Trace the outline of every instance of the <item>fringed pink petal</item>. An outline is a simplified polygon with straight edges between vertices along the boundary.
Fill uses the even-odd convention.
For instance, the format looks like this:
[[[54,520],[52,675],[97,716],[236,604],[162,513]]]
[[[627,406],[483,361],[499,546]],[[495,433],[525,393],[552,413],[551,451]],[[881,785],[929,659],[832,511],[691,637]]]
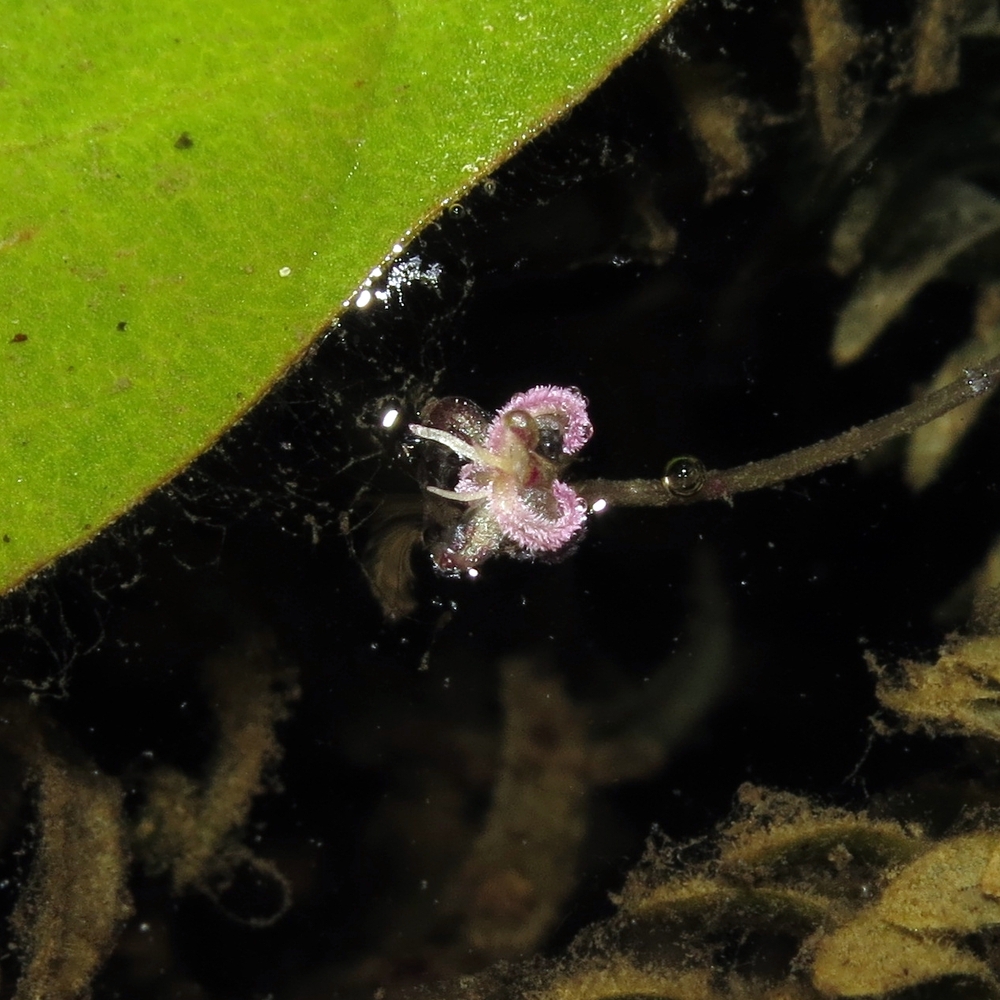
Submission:
[[[592,436],[593,428],[588,415],[586,398],[575,388],[548,385],[535,387],[525,392],[515,394],[498,412],[489,429],[487,436],[487,449],[497,451],[502,445],[503,428],[501,419],[504,414],[515,409],[524,410],[536,418],[543,415],[551,415],[557,417],[564,427],[563,438],[563,452],[569,456],[581,449]]]
[[[493,491],[487,505],[489,512],[507,537],[529,552],[555,551],[566,545],[582,528],[586,519],[586,504],[569,485],[557,480],[552,485],[551,491],[559,512],[556,518],[548,518],[529,505],[513,484],[495,481]]]

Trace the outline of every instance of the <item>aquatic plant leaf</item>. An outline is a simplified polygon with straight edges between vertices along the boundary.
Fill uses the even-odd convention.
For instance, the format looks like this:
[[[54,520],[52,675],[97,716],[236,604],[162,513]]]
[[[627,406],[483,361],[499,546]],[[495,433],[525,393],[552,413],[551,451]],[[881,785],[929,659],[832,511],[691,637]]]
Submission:
[[[915,94],[931,94],[944,92],[958,85],[960,77],[961,53],[960,41],[964,36],[995,35],[999,26],[995,6],[977,0],[924,0],[918,6],[914,20],[913,55],[911,71],[911,87]]]
[[[101,0],[46,6],[15,0],[4,7],[3,85],[0,91],[0,312],[3,316],[0,439],[5,488],[0,510],[0,592],[10,588],[63,551],[82,543],[205,449],[287,370],[388,252],[588,91],[680,4],[678,0],[599,0],[583,5],[562,0],[527,6],[507,0],[465,4],[452,0],[342,0],[314,6],[174,0],[147,9]]]
[[[993,977],[987,965],[970,954],[951,944],[908,933],[865,911],[856,921],[821,938],[816,949],[812,970],[813,983],[821,993],[832,996],[872,996],[885,994],[945,977],[966,976],[992,982]]]
[[[717,556],[711,549],[695,554],[691,591],[694,602],[688,621],[688,639],[643,680],[642,685],[624,690],[615,700],[601,707],[605,719],[588,748],[588,769],[591,780],[597,785],[642,780],[660,769],[673,748],[681,744],[725,690],[733,671],[733,628],[728,598],[721,580]]]
[[[133,908],[126,885],[130,860],[127,842],[120,783],[88,764],[73,764],[52,755],[33,734],[26,738],[30,773],[38,788],[37,826],[38,843],[28,882],[23,888],[10,922],[23,963],[14,1000],[32,1000],[42,997],[66,1000],[86,995],[91,980],[106,959]]]
[[[705,65],[694,62],[678,62],[672,69],[673,82],[683,106],[688,127],[697,146],[707,174],[705,201],[711,202],[729,194],[737,183],[748,174],[753,165],[752,149],[742,135],[744,125],[751,113],[750,101],[736,94],[732,70],[722,65]]]
[[[660,971],[650,967],[641,967],[625,961],[612,960],[576,972],[566,977],[559,977],[550,988],[530,995],[532,1000],[707,1000],[716,995],[710,988],[708,973],[700,971]]]
[[[746,815],[732,823],[722,834],[719,871],[730,876],[748,879],[773,879],[785,884],[806,879],[813,884],[817,870],[828,866],[831,855],[848,855],[853,862],[875,870],[906,863],[926,849],[925,840],[895,823],[873,820],[838,809],[820,809],[796,795],[746,785],[740,788],[739,796]]]
[[[953,261],[980,241],[1000,230],[1000,201],[978,186],[953,176],[935,181],[912,208],[910,222],[861,275],[855,290],[838,319],[831,347],[834,363],[847,364],[861,356],[893,320],[899,316],[918,292],[930,281],[941,276]]]
[[[983,891],[983,876],[1000,845],[1000,835],[980,833],[945,840],[914,861],[888,885],[879,901],[877,909],[881,918],[905,930],[916,932],[939,931],[965,935],[986,926],[1000,924],[1000,902]]]
[[[864,51],[865,38],[853,24],[841,0],[804,0],[803,5],[809,44],[808,68],[812,84],[813,97],[822,140],[829,152],[836,154],[858,136],[869,101],[869,88],[861,78],[850,70]]]
[[[827,997],[884,996],[922,984],[977,980],[981,987],[974,995],[995,995],[997,984],[991,965],[962,940],[995,924],[1000,911],[1000,835],[984,831],[931,842],[919,831],[837,809],[820,808],[795,795],[744,785],[740,790],[737,816],[719,831],[717,857],[706,858],[700,842],[696,860],[673,844],[652,845],[623,888],[616,916],[583,931],[563,958],[495,968],[482,975],[435,985],[430,992],[441,1000],[455,996],[497,999],[526,995],[534,1000],[641,1000],[735,996],[787,1000]]]
[[[810,928],[822,922],[828,914],[829,904],[823,897],[814,894],[768,886],[760,888],[736,887],[711,879],[694,879],[677,883],[668,883],[653,890],[628,911],[635,919],[668,923],[697,918],[703,927],[732,925],[795,928],[799,929]]]
[[[848,924],[818,939],[814,956],[813,980],[822,993],[846,996],[882,994],[944,977],[971,976],[993,984],[994,978],[989,967],[972,954],[946,940],[946,936],[961,937],[1000,923],[1000,902],[995,898],[992,877],[1000,837],[991,833],[979,833],[945,839],[912,862],[889,883],[879,900]]]
[[[902,716],[908,729],[923,728],[933,733],[940,732],[1000,739],[1000,636],[983,636],[966,640],[945,648],[935,664],[921,664],[909,661],[902,663],[903,674],[900,678],[890,677],[877,668],[881,676],[875,692],[882,704]]]
[[[984,634],[1000,634],[1000,539],[994,539],[981,563],[966,581],[957,590],[950,603],[959,603],[964,608],[971,596],[972,605],[971,622],[976,632]]]
[[[905,478],[913,489],[920,490],[934,481],[958,444],[981,413],[983,406],[993,393],[992,389],[982,395],[917,429],[908,439],[905,470]],[[971,339],[951,353],[935,374],[928,391],[940,388],[977,366],[1000,350],[1000,285],[992,283],[981,288]]]
[[[204,666],[207,697],[216,715],[217,730],[216,744],[203,781],[199,781],[166,764],[152,771],[147,781],[146,798],[134,830],[135,853],[152,874],[170,872],[175,893],[199,889],[232,916],[259,927],[277,920],[291,902],[287,881],[270,862],[257,858],[240,839],[254,800],[266,787],[266,777],[283,755],[274,729],[289,716],[290,704],[299,697],[296,670],[282,661],[273,638],[263,632],[219,653]],[[274,910],[249,916],[231,913],[221,898],[237,876],[244,873],[271,888]]]
[[[480,833],[451,885],[443,892],[442,910],[463,916],[463,946],[500,959],[531,952],[550,930],[573,886],[579,848],[587,829],[585,813],[589,789],[585,776],[586,750],[583,713],[573,706],[559,681],[539,675],[528,660],[510,659],[501,666],[502,697],[505,714],[499,771],[493,790],[493,800]]]
[[[848,275],[864,262],[866,243],[886,201],[890,196],[898,179],[898,172],[892,164],[883,164],[873,169],[867,181],[850,192],[836,221],[830,240],[827,263],[831,270],[840,277]]]

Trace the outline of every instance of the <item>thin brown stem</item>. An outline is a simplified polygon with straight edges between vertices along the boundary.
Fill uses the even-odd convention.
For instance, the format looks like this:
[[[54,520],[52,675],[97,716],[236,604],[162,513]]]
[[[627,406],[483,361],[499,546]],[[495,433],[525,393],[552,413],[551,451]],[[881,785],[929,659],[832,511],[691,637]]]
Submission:
[[[775,485],[864,454],[892,438],[909,433],[960,405],[982,395],[995,387],[1000,377],[1000,355],[989,360],[980,368],[966,371],[962,377],[902,408],[831,438],[771,458],[749,463],[727,470],[712,470],[705,473],[704,483],[697,492],[685,495],[672,490],[664,480],[637,479],[629,480],[592,479],[574,483],[576,490],[591,505],[602,499],[609,505],[622,506],[660,507],[716,499],[727,499],[736,494]]]

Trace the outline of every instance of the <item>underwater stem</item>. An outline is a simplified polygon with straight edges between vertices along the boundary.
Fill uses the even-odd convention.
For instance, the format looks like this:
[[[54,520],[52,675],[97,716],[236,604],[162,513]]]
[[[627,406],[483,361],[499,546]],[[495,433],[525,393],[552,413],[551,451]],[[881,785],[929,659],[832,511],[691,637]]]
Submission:
[[[623,506],[658,507],[706,500],[727,499],[736,494],[775,485],[864,454],[892,438],[909,433],[960,405],[982,395],[995,386],[1000,375],[1000,355],[989,360],[980,368],[966,371],[962,377],[902,408],[831,438],[771,458],[749,463],[727,470],[711,470],[705,473],[703,484],[695,492],[673,490],[664,479],[607,480],[603,479],[583,480],[572,485],[589,505],[603,499],[608,505]]]

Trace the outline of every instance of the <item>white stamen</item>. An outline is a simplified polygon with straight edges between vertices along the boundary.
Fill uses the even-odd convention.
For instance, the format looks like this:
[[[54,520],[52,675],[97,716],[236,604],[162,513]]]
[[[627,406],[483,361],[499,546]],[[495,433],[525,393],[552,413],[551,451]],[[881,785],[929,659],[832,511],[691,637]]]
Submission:
[[[464,502],[471,502],[486,499],[490,497],[491,493],[489,489],[481,490],[473,492],[461,492],[444,489],[432,486],[426,486],[426,490],[431,493],[449,499]]]
[[[484,450],[450,433],[439,429],[416,424],[410,424],[409,429],[415,436],[441,444],[461,457],[485,465],[490,465],[490,457]]]

